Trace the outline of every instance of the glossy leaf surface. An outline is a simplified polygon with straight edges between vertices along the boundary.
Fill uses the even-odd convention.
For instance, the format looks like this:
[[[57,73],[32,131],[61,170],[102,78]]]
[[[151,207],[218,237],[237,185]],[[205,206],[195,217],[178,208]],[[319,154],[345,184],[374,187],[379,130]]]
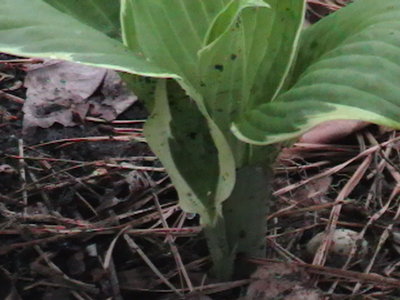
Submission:
[[[290,89],[283,93],[272,103],[262,104],[257,108],[249,111],[233,125],[233,130],[241,140],[256,144],[269,144],[294,138],[318,124],[324,121],[339,119],[357,119],[400,129],[400,2],[393,0],[376,1],[372,0],[358,0],[307,29],[301,38],[300,51],[294,71]]]
[[[157,77],[176,77],[176,75],[168,72],[148,60],[139,54],[132,51],[116,40],[62,12],[41,0],[0,0],[0,51],[17,55],[61,59],[71,61],[128,72],[136,74]]]

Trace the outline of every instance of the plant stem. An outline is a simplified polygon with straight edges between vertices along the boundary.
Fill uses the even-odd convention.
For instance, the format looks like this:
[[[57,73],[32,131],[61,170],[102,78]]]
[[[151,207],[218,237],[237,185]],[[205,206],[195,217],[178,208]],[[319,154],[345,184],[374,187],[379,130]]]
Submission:
[[[258,164],[240,168],[237,172],[236,182],[235,187],[231,195],[223,204],[223,219],[221,218],[214,227],[207,227],[205,231],[214,265],[213,273],[220,280],[230,279],[233,275],[238,278],[248,277],[255,268],[242,260],[235,260],[238,254],[241,257],[265,257],[265,245],[266,217],[271,199],[271,166],[263,167]]]

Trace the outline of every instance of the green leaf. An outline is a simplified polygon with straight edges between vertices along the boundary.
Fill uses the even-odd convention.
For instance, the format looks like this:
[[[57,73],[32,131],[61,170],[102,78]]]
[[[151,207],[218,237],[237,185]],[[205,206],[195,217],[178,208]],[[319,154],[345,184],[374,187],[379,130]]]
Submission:
[[[128,48],[138,52],[142,53],[142,50],[137,39],[134,15],[135,13],[132,4],[131,0],[121,0],[120,18],[120,22],[122,30],[122,38],[123,42]]]
[[[222,202],[228,198],[233,188],[235,171],[233,157],[223,148],[218,148],[211,133],[207,120],[200,112],[195,104],[175,82],[159,79],[156,87],[155,102],[150,116],[145,126],[145,133],[147,142],[166,168],[177,191],[180,205],[185,211],[199,214],[201,222],[204,226],[210,252],[213,258],[214,272],[219,278],[229,278],[232,273],[234,259],[236,252],[231,248],[226,235],[226,224],[222,215]]]
[[[260,103],[271,101],[279,91],[288,73],[289,68],[294,57],[296,45],[303,19],[304,7],[304,1],[272,0],[265,3],[258,1],[248,1],[246,5],[239,6],[233,2],[218,16],[212,26],[218,27],[209,29],[213,34],[212,43],[204,45],[200,52],[200,84],[199,89],[205,100],[205,104],[212,117],[226,135],[235,154],[237,166],[242,166],[253,160],[255,149],[245,145],[229,134],[229,129],[232,122],[246,111]],[[229,31],[220,25],[221,20],[229,20]]]
[[[121,16],[122,43],[110,37],[116,28],[107,28],[105,20],[115,19],[115,12],[105,18],[97,11],[98,20],[71,6],[72,2],[52,0],[1,0],[0,13],[0,51],[23,55],[65,59],[151,77],[166,77],[176,79],[187,95],[171,83],[165,84],[164,80],[156,80],[155,100],[151,100],[155,81],[128,76],[130,83],[141,87],[140,91],[152,112],[145,129],[149,144],[166,167],[177,189],[182,207],[188,211],[199,213],[208,233],[213,240],[210,244],[214,259],[220,259],[220,274],[224,273],[222,261],[232,261],[238,249],[249,255],[260,253],[261,229],[245,238],[240,236],[244,226],[247,233],[252,230],[254,224],[239,222],[238,226],[230,226],[241,214],[242,201],[251,200],[254,204],[246,206],[246,216],[258,216],[258,221],[263,221],[263,212],[256,204],[262,203],[266,194],[256,189],[264,184],[265,175],[255,171],[259,176],[252,182],[251,176],[261,163],[266,163],[268,147],[250,147],[235,138],[229,130],[232,120],[259,104],[273,100],[282,87],[294,56],[297,40],[302,23],[305,3],[301,0],[121,0]],[[107,3],[93,0],[87,2],[76,2],[78,6],[92,4],[103,9]],[[223,203],[227,199],[227,217],[228,222],[222,217]],[[236,167],[239,180],[233,193]],[[254,192],[246,192],[253,186]]]
[[[80,22],[76,19],[63,13],[41,0],[2,0],[0,7],[0,51],[22,56],[43,57],[68,60],[101,67],[109,68],[141,75],[157,77],[178,77],[174,74],[166,71],[142,56],[126,48],[122,43],[110,38],[91,27]]]
[[[274,0],[265,1],[259,0],[242,0],[238,1],[218,0],[191,1],[181,0],[161,1],[157,0],[126,0],[127,11],[134,12],[122,20],[125,30],[135,27],[133,49],[138,46],[145,56],[166,69],[179,75],[184,81],[183,87],[194,90],[194,99],[198,95],[205,99],[207,108],[212,117],[217,116],[217,125],[226,128],[225,120],[218,122],[218,116],[223,115],[231,121],[231,115],[240,101],[242,107],[248,107],[250,95],[253,102],[264,101],[260,95],[265,92],[272,98],[281,85],[294,54],[294,46],[303,17],[304,1]],[[226,107],[222,113],[220,106]]]
[[[181,88],[169,81],[167,93],[167,86],[164,80],[159,80],[157,86],[154,107],[145,127],[146,139],[152,149],[161,160],[168,171],[179,195],[180,205],[185,211],[201,214],[201,223],[212,226],[221,214],[221,204],[229,195],[233,187],[233,177],[234,173],[233,160],[231,156],[221,156],[210,133],[208,122],[200,112],[194,102],[190,101]]]
[[[205,43],[207,45],[211,44],[236,24],[234,24],[239,18],[240,14],[244,9],[249,8],[253,8],[262,7],[269,8],[270,6],[262,0],[255,0],[251,1],[247,0],[241,0],[237,1],[233,1],[226,6],[217,16],[214,20],[212,25],[210,26],[209,31],[206,36]]]
[[[224,7],[231,0],[213,0],[197,1],[175,0],[164,1],[154,0],[122,0],[123,9],[128,17],[122,18],[122,25],[125,30],[130,30],[133,26],[137,42],[132,43],[141,48],[136,50],[143,51],[144,56],[149,58],[160,66],[186,79],[189,77],[196,77],[198,59],[197,54],[201,47],[209,26],[214,18]]]
[[[101,0],[43,0],[47,3],[58,9],[60,11],[71,16],[84,23],[102,32],[112,38],[120,40],[121,39],[120,20],[120,5],[119,1]]]
[[[210,0],[198,1],[174,0],[167,1],[151,0],[123,0],[122,5],[122,28],[129,33],[124,36],[125,44],[135,51],[139,51],[164,68],[181,76],[179,83],[194,100],[197,105],[197,112],[183,101],[165,100],[159,94],[154,108],[159,114],[153,113],[146,130],[151,147],[161,159],[177,188],[183,207],[190,211],[194,209],[201,215],[203,224],[207,224],[208,237],[214,235],[212,250],[215,254],[218,243],[221,248],[220,256],[226,255],[230,257],[235,250],[231,248],[223,250],[223,243],[219,243],[217,235],[222,235],[224,221],[219,218],[222,203],[231,193],[235,176],[232,155],[236,155],[236,168],[249,162],[248,157],[259,153],[257,160],[265,162],[265,149],[249,149],[229,132],[229,127],[235,115],[251,104],[263,100],[260,94],[268,92],[267,96],[272,98],[282,84],[294,55],[295,46],[302,22],[305,1],[299,0],[294,2],[289,0],[263,1],[259,0],[227,1]],[[188,175],[183,166],[190,166],[192,174],[201,174],[202,164],[188,163],[184,153],[179,150],[180,145],[193,143],[184,132],[188,116],[191,121],[198,119],[203,121],[202,128],[207,128],[210,133],[206,140],[215,147],[218,158],[213,161],[219,166],[208,178],[218,185],[212,185],[215,192],[210,193],[211,199],[207,195],[210,191],[209,186],[194,182],[200,177]],[[232,247],[243,249],[252,242],[250,238],[238,243],[236,228],[231,228]],[[179,123],[183,124],[179,134],[168,127]],[[165,142],[174,138],[179,137],[179,143]],[[184,149],[202,149],[198,144]],[[186,116],[178,116],[179,111],[185,111]],[[275,35],[273,31],[282,32],[282,37]],[[164,133],[156,133],[159,128],[163,128]],[[188,198],[188,194],[197,196]],[[159,117],[164,112],[163,119]]]
[[[127,8],[126,18],[122,18],[122,26],[126,31],[133,27],[132,34],[128,34],[132,39],[127,38],[127,44],[136,51],[140,51],[160,66],[181,77],[180,84],[196,102],[201,112],[210,121],[215,122],[234,152],[238,166],[245,164],[252,150],[232,136],[229,130],[231,122],[251,106],[271,100],[282,85],[294,56],[295,46],[303,18],[304,8],[304,1],[274,0],[265,1],[259,0],[242,0],[238,1],[218,0],[191,1],[181,0],[161,1],[157,0],[127,0],[122,2]]]
[[[283,93],[272,103],[264,104],[253,110],[249,111],[235,123],[232,129],[237,136],[244,141],[256,144],[269,144],[294,138],[320,123],[325,121],[339,119],[357,119],[400,129],[400,2],[395,0],[358,0],[358,1],[325,18],[305,31],[302,37],[300,49],[289,90]]]
[[[173,124],[193,122],[195,124],[201,120],[203,135],[199,135],[198,146],[184,147],[189,153],[169,156],[168,152],[177,153],[182,145],[194,143],[188,134],[173,133],[174,137],[179,137],[179,143],[169,144],[151,143],[157,139],[164,140],[156,133],[157,123],[163,119],[154,119],[154,132],[150,134],[149,142],[152,148],[160,157],[168,172],[172,176],[180,197],[181,205],[188,211],[194,210],[201,215],[203,224],[213,225],[221,212],[221,204],[231,193],[235,179],[234,164],[232,152],[222,132],[211,118],[203,102],[203,97],[192,84],[191,80],[196,77],[198,58],[197,52],[201,48],[210,23],[228,1],[224,0],[210,1],[194,1],[172,0],[168,1],[148,0],[123,0],[122,5],[122,27],[127,34],[123,37],[125,44],[135,51],[139,51],[162,67],[183,77],[178,82],[196,102],[197,106],[187,97],[178,104],[170,105],[170,113],[174,115]],[[200,143],[207,143],[216,148],[213,164],[204,164],[188,163],[187,159],[191,152],[197,153],[201,148]],[[215,173],[208,175],[207,184],[198,184],[197,180],[204,180],[204,176],[190,176],[182,166],[190,166],[192,174],[202,174],[202,167],[215,168]],[[140,88],[145,96],[148,104],[149,88]],[[185,184],[194,190],[190,199]],[[142,86],[135,78],[131,78],[131,83]],[[191,126],[183,125],[182,132]],[[156,99],[155,109],[160,105]],[[207,138],[202,137],[207,131]],[[169,150],[162,148],[168,146]]]
[[[206,94],[207,105],[212,113],[219,117],[221,109],[225,110],[224,114],[231,120],[245,110],[258,104],[272,100],[274,96],[282,85],[294,56],[296,44],[303,19],[304,7],[304,1],[272,0],[266,1],[269,5],[261,1],[247,1],[240,6],[231,4],[214,22],[213,26],[218,26],[220,19],[229,18],[235,22],[230,22],[229,30],[216,31],[213,27],[209,32],[220,32],[220,36],[214,39],[213,43],[204,45],[200,52],[200,74],[202,82],[201,91]],[[224,120],[220,123],[229,126],[229,122]],[[236,11],[231,9],[232,6],[236,7]]]

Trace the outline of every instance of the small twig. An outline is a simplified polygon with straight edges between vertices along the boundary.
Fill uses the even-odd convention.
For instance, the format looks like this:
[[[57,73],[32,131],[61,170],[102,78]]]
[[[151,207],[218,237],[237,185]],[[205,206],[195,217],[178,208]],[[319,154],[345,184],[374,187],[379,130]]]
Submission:
[[[308,178],[299,182],[295,184],[290,185],[280,189],[274,192],[274,196],[279,196],[283,194],[287,193],[304,185],[314,180],[334,174],[340,171],[352,163],[356,161],[372,154],[378,151],[383,147],[400,140],[400,136],[394,138],[375,146],[371,147],[364,151],[360,153],[356,156],[350,159],[345,162],[327,170],[316,175]]]
[[[165,284],[176,294],[180,297],[183,297],[183,294],[177,290],[173,284],[167,279],[165,277],[151,261],[148,257],[143,251],[134,241],[128,234],[124,234],[124,238],[133,253],[138,253],[140,256],[149,267],[162,281]]]
[[[193,291],[193,286],[186,269],[184,265],[180,254],[175,244],[172,236],[171,235],[167,235],[167,237],[166,237],[172,253],[174,257],[176,264],[178,268],[182,273],[183,277],[185,280],[186,284],[191,292]],[[159,202],[157,194],[153,194],[154,198],[154,202],[158,212],[159,212],[160,218],[164,228],[169,229],[168,223],[167,223],[163,214],[161,206]]]
[[[67,228],[64,226],[57,225],[57,226],[52,225],[48,225],[40,227],[36,225],[27,225],[17,229],[0,229],[0,235],[21,235],[21,228],[25,229],[32,234],[40,235],[52,233],[55,234],[82,234],[111,235],[115,235],[115,231],[121,230],[121,226],[127,225],[123,224],[124,225],[113,227],[91,227]],[[196,236],[203,230],[199,225],[198,227],[176,228],[172,228],[166,229],[162,228],[146,229],[130,229],[126,231],[129,235],[136,236],[156,236],[165,237],[169,235],[176,237],[191,237]],[[7,216],[9,218],[14,216]],[[2,248],[0,246],[0,253]],[[61,239],[64,236],[60,236]]]
[[[144,142],[145,141],[143,138],[136,134],[131,134],[133,135],[125,136],[97,136],[91,137],[73,138],[54,140],[32,146],[32,148],[37,148],[51,145],[60,144],[67,144],[81,142],[94,142],[115,141],[130,141],[135,140],[140,142]]]
[[[325,203],[306,207],[302,208],[293,209],[294,208],[290,207],[291,209],[289,210],[285,209],[285,208],[278,211],[272,214],[267,217],[267,220],[271,220],[273,218],[278,217],[295,215],[299,214],[303,214],[306,212],[319,211],[336,206],[337,205],[343,205],[348,204],[354,202],[350,200],[339,200],[331,203]]]
[[[22,139],[18,139],[18,148],[20,157],[22,157],[19,161],[20,175],[22,183],[22,189],[21,187],[23,200],[24,210],[24,214],[27,214],[28,196],[26,187],[27,185],[26,177],[25,162],[23,158],[24,156],[24,144]]]
[[[34,246],[35,250],[40,254],[40,260],[43,260],[53,272],[52,273],[59,275],[65,282],[70,284],[76,288],[91,292],[96,294],[100,291],[92,284],[85,283],[71,278],[64,273],[58,266],[51,261],[47,253],[46,253],[38,246]],[[35,261],[38,267],[40,265],[39,261]]]
[[[332,238],[338,222],[339,217],[343,204],[339,204],[332,209],[327,227],[325,231],[326,235],[323,240],[314,257],[313,264],[316,265],[322,265],[324,264],[330,248],[332,242]],[[335,200],[335,202],[342,201],[346,198],[360,181],[367,170],[372,160],[372,156],[370,154],[359,166],[356,171],[343,188],[338,195]]]
[[[106,253],[103,264],[103,268],[106,270],[108,270],[112,258],[112,254],[116,243],[120,236],[127,231],[130,227],[131,226],[126,226],[128,227],[123,228],[114,238],[110,244]]]
[[[24,242],[15,243],[10,245],[0,247],[0,255],[3,255],[8,253],[17,249],[35,246],[38,245],[56,241],[61,240],[67,238],[74,237],[78,234],[72,232],[68,235],[64,234],[60,235],[56,235],[45,238]]]
[[[384,231],[381,236],[379,240],[378,244],[373,255],[364,271],[365,273],[369,273],[371,270],[376,259],[378,254],[389,236],[389,234],[392,230],[394,224],[390,224]],[[397,187],[395,187],[392,192],[392,193],[387,202],[379,211],[372,216],[368,222],[369,225],[373,222],[374,222],[380,218],[387,210],[395,197],[398,195],[398,191]],[[353,290],[353,294],[358,292],[358,291],[361,287],[360,283],[357,283]]]
[[[201,292],[204,294],[212,294],[217,293],[244,286],[249,284],[254,280],[250,279],[245,279],[241,280],[233,281],[229,282],[215,283],[214,284],[202,285],[198,287],[194,287],[194,291],[197,292]],[[171,290],[159,289],[150,289],[152,290],[147,289],[130,286],[121,286],[121,289],[135,291],[149,291],[159,293],[169,293],[170,291]],[[189,288],[185,288],[183,289],[178,289],[179,292],[189,292]]]
[[[39,189],[40,194],[44,201],[44,202],[49,209],[54,210],[54,206],[50,200],[48,196],[43,189],[41,189],[37,187],[38,191]],[[37,181],[37,178],[35,174],[31,172],[28,172],[29,175],[34,185]]]
[[[0,97],[3,97],[9,100],[19,104],[24,104],[25,102],[25,100],[21,98],[11,94],[5,92],[0,90]]]
[[[351,281],[359,281],[372,284],[379,286],[393,287],[398,288],[400,287],[400,280],[383,276],[378,274],[369,274],[358,272],[317,265],[310,264],[297,262],[291,262],[287,263],[290,265],[292,264],[304,268],[312,274],[329,276],[347,279]],[[250,258],[246,260],[256,264],[262,265],[274,263],[282,263],[282,261],[268,259]]]
[[[267,241],[270,246],[272,246],[273,249],[283,257],[287,259],[287,260],[299,262],[303,262],[303,260],[302,260],[291,253],[283,247],[278,243],[274,239],[267,237]]]
[[[333,10],[337,10],[341,8],[342,7],[331,3],[326,3],[316,0],[307,0],[307,3],[310,4],[314,4],[326,7],[327,8]]]
[[[0,64],[36,64],[43,63],[43,61],[42,59],[32,58],[21,58],[17,59],[12,59],[4,60],[0,60]]]

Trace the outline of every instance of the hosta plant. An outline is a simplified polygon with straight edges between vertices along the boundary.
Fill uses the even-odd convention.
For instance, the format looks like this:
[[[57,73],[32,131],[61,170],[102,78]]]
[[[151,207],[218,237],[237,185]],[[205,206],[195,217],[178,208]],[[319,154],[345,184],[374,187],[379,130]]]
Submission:
[[[235,258],[240,253],[249,256],[263,256],[265,252],[265,220],[270,196],[271,166],[282,142],[291,140],[321,122],[336,119],[358,119],[400,128],[400,2],[396,0],[358,0],[307,29],[302,31],[305,0],[30,0],[0,0],[0,51],[22,56],[57,58],[117,70],[146,104],[150,113],[145,132],[148,143],[163,163],[177,190],[181,207],[186,211],[198,214],[205,231],[216,275],[222,278],[232,275]],[[246,265],[236,262],[236,272],[246,272]]]

